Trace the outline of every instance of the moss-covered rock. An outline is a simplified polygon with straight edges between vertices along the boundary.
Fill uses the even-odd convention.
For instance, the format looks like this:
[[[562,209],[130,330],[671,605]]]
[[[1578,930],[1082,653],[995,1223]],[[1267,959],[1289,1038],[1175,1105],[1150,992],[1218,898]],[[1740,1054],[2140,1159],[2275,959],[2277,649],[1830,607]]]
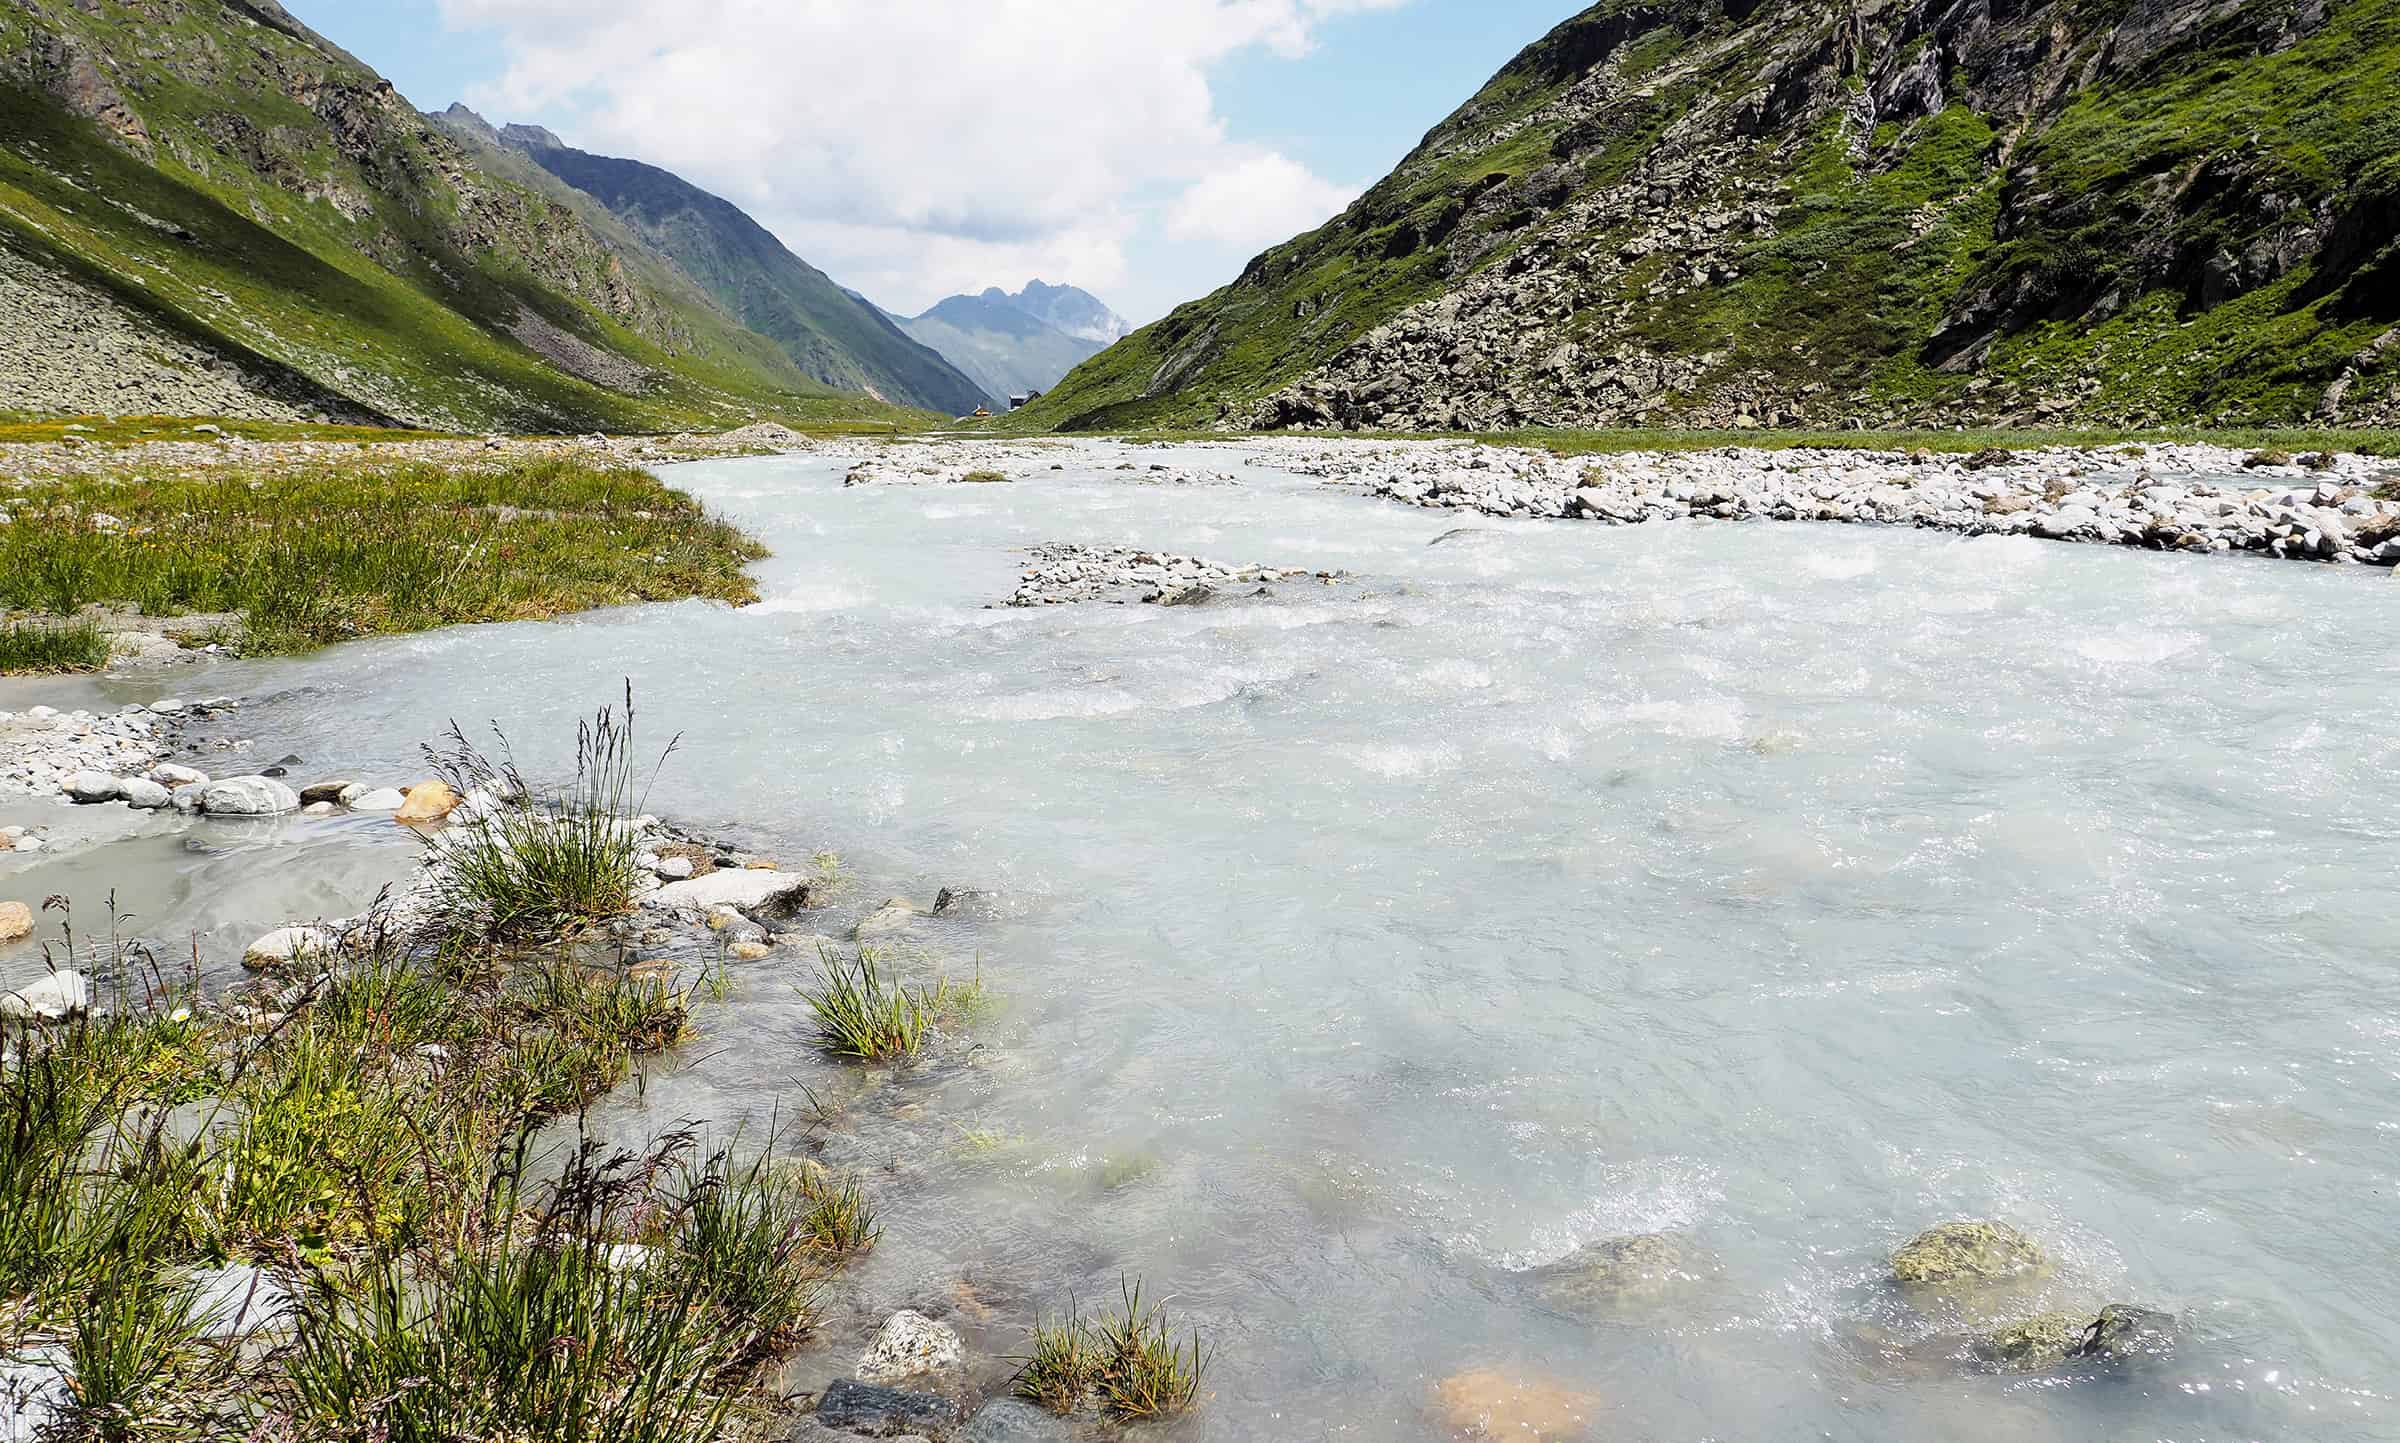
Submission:
[[[2050,1264],[2040,1248],[2022,1232],[2006,1224],[1987,1221],[1951,1221],[1918,1235],[1895,1253],[1891,1263],[1894,1280],[1908,1287],[1944,1287],[2005,1282],[2046,1272]]]
[[[2067,1362],[2077,1351],[2091,1325],[2088,1319],[2070,1313],[2047,1313],[1993,1332],[1977,1340],[1975,1353],[1992,1366],[2006,1372],[2029,1373],[2046,1371]]]

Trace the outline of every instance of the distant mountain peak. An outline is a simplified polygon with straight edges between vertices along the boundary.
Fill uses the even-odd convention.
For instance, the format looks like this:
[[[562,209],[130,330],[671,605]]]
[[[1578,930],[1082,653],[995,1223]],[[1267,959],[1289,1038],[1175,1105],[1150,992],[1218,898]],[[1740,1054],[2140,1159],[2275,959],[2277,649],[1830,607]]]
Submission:
[[[1035,279],[1016,295],[994,285],[976,294],[953,295],[900,324],[910,335],[930,346],[996,396],[1015,396],[1046,391],[1076,366],[1131,330],[1127,323],[1097,299],[1073,286],[1051,286]]]
[[[499,133],[502,139],[509,144],[521,148],[539,150],[561,150],[569,148],[561,138],[547,128],[536,125],[512,124],[503,128]]]

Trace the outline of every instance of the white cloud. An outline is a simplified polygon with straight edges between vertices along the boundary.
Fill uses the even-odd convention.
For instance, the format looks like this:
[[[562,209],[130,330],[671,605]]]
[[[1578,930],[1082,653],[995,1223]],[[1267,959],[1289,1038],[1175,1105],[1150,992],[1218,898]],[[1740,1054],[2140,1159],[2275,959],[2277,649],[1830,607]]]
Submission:
[[[1251,253],[1321,225],[1357,198],[1358,188],[1332,184],[1278,152],[1264,151],[1245,156],[1192,184],[1166,212],[1166,231],[1177,239],[1208,242],[1224,250]]]
[[[1211,96],[1209,67],[1253,47],[1288,57],[1308,52],[1326,16],[1402,5],[1406,0],[441,0],[449,23],[496,32],[508,61],[503,78],[469,99],[493,119],[546,122],[577,146],[650,160],[729,197],[776,230],[803,256],[896,309],[915,309],[953,291],[1040,277],[1089,285],[1133,311],[1154,312],[1194,291],[1193,279],[1148,275],[1135,263],[1161,231],[1226,252],[1199,290],[1230,277],[1250,252],[1329,216],[1347,195],[1286,157],[1233,142]],[[1288,217],[1324,212],[1276,230]]]

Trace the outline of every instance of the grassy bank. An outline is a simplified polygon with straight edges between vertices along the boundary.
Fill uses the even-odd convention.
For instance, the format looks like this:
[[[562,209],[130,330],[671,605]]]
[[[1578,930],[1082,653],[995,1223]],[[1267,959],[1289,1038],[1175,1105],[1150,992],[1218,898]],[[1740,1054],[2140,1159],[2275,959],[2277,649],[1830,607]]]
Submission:
[[[765,554],[760,545],[640,468],[560,457],[465,467],[387,460],[363,449],[357,458],[260,471],[205,474],[164,470],[34,482],[0,500],[12,520],[0,529],[0,608],[62,616],[94,603],[160,616],[236,612],[244,619],[235,644],[247,652],[289,652],[354,638],[476,622],[542,619],[594,607],[700,597],[739,603],[756,599],[744,567]]]
[[[431,910],[405,930],[382,911],[247,987],[215,998],[111,926],[95,941],[59,909],[50,963],[98,984],[97,1008],[66,1023],[0,1022],[0,1359],[44,1361],[73,1386],[50,1394],[54,1435],[71,1439],[611,1440],[694,1443],[731,1436],[774,1409],[757,1387],[767,1366],[812,1325],[822,1281],[879,1235],[860,1185],[784,1152],[777,1137],[707,1141],[685,1126],[629,1152],[604,1151],[570,1120],[647,1057],[691,1038],[693,997],[661,970],[569,944],[631,910],[627,889],[575,885],[576,876],[632,877],[636,836],[616,815],[636,774],[629,710],[586,727],[574,784],[538,800],[521,789],[490,833],[516,845],[453,871]],[[474,920],[538,893],[547,935],[497,933]]]

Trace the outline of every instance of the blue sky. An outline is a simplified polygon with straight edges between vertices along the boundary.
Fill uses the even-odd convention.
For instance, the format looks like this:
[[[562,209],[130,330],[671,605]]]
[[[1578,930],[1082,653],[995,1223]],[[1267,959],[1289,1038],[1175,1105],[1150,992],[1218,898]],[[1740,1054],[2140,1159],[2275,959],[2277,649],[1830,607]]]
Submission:
[[[1328,218],[1523,47],[1576,10],[1573,0],[813,0],[284,0],[293,13],[391,78],[414,103],[431,110],[462,98],[494,120],[547,124],[574,145],[656,162],[742,204],[804,257],[895,309],[915,311],[951,292],[1040,278],[1087,285],[1138,323],[1231,279],[1255,251]]]

